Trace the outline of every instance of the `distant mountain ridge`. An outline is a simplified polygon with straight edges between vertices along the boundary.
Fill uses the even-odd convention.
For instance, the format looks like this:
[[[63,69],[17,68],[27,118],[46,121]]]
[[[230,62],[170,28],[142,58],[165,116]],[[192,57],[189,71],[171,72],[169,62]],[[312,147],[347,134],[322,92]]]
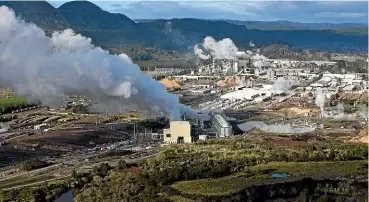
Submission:
[[[244,25],[249,29],[272,30],[329,30],[334,31],[341,34],[344,29],[346,34],[368,34],[368,24],[360,23],[306,23],[287,21],[280,20],[276,21],[245,21],[237,20],[219,19],[209,20],[210,21],[221,21],[230,23],[238,25]],[[151,23],[155,21],[162,20],[164,19],[133,19],[137,23]]]
[[[114,13],[110,13],[103,10],[99,7],[94,4],[87,1],[71,1],[73,2],[68,2],[59,7],[58,10],[67,20],[73,28],[84,29],[118,29],[124,26],[131,26],[136,23],[130,19],[126,16],[122,14]]]
[[[149,20],[145,22],[138,20],[133,21],[123,14],[111,13],[103,10],[91,2],[85,1],[74,1],[66,3],[58,8],[55,8],[45,1],[25,1],[21,2],[11,1],[0,1],[0,5],[5,5],[15,10],[16,14],[27,21],[35,23],[42,28],[49,34],[54,31],[68,28],[72,28],[77,32],[91,38],[94,44],[105,47],[112,46],[120,46],[125,44],[159,48],[168,50],[187,51],[192,51],[193,45],[202,41],[204,37],[211,35],[218,40],[229,37],[241,48],[248,47],[248,43],[252,40],[258,47],[274,44],[284,44],[294,48],[306,48],[318,50],[353,51],[360,50],[367,50],[368,42],[368,33],[355,34],[343,33],[335,30],[309,29],[299,29],[295,28],[285,29],[255,29],[253,24],[245,25],[245,21],[215,20],[204,20],[187,18],[183,19],[159,20]]]
[[[45,1],[0,1],[0,6],[4,5],[14,10],[16,15],[24,19],[28,22],[32,22],[43,28],[52,29],[64,29],[70,27],[67,21],[61,13],[55,8],[47,2]]]

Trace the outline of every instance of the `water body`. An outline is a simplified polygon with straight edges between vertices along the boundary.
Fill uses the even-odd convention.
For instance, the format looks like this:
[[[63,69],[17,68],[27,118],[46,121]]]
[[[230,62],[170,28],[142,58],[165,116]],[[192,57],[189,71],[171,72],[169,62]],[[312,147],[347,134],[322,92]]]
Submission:
[[[289,176],[289,174],[285,173],[273,173],[271,176],[271,178],[288,178]]]
[[[70,190],[64,193],[59,197],[52,202],[73,202],[73,197],[74,199],[73,192]]]
[[[261,121],[251,121],[241,124],[238,125],[238,126],[242,131],[246,132],[253,129],[259,129],[265,132],[276,133],[303,133],[310,132],[315,130],[315,127],[308,127],[310,126],[304,127],[297,127],[293,126],[290,124],[274,124],[268,125]]]

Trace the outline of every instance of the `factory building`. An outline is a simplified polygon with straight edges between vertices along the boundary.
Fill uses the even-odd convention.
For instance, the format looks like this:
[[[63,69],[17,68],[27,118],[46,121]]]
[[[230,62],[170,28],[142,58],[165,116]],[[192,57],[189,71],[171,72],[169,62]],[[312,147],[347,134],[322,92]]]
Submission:
[[[232,135],[232,129],[231,125],[227,122],[223,116],[219,114],[214,114],[216,115],[212,116],[211,122],[213,130],[216,132],[219,137],[227,137]]]
[[[177,144],[190,143],[192,142],[191,131],[191,126],[189,122],[190,121],[171,121],[170,124],[170,128],[168,129],[164,129],[163,132],[164,143],[175,143]]]

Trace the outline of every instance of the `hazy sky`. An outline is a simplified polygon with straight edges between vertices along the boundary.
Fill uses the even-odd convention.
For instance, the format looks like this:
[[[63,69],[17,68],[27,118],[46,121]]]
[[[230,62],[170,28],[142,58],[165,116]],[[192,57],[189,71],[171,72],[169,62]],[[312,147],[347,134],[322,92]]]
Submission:
[[[307,2],[303,1],[271,1],[267,2],[257,1],[91,1],[103,9],[112,12],[122,13],[133,19],[158,19],[183,18],[218,19],[249,20],[271,21],[280,20],[286,20],[298,22],[320,22],[343,23],[368,23],[368,1],[359,1],[311,1]],[[53,5],[57,7],[67,1],[48,1]]]

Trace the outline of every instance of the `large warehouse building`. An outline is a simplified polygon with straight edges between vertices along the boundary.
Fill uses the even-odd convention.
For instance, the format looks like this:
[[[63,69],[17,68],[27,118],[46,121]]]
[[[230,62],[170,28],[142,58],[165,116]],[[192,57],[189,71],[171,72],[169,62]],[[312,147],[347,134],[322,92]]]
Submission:
[[[171,121],[170,123],[170,127],[169,129],[165,129],[163,130],[164,142],[167,143],[178,143],[176,144],[190,143],[192,142],[191,131],[191,126],[189,121]]]
[[[227,137],[232,135],[232,129],[231,125],[227,122],[223,116],[219,114],[215,114],[212,118],[211,121],[212,127],[215,132],[216,132],[219,137]]]

